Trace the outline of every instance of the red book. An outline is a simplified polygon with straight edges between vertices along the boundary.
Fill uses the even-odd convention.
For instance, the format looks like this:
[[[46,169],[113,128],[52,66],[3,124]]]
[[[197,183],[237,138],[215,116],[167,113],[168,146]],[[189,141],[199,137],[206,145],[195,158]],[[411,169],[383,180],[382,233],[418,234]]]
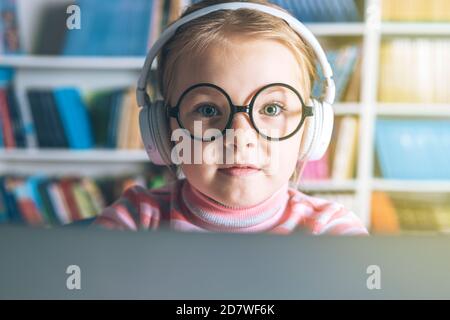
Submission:
[[[22,214],[23,219],[30,225],[33,226],[41,226],[45,224],[42,215],[39,211],[34,203],[31,199],[21,198],[23,199],[18,199],[18,205]]]
[[[67,204],[68,205],[72,221],[77,221],[83,219],[83,218],[80,213],[75,199],[73,193],[72,189],[72,185],[77,179],[75,178],[65,177],[61,179],[60,180],[60,186]]]
[[[9,148],[13,148],[16,146],[14,136],[11,120],[9,113],[7,102],[6,93],[4,89],[0,89],[0,119],[2,122],[3,133],[4,139],[4,143],[5,147]]]

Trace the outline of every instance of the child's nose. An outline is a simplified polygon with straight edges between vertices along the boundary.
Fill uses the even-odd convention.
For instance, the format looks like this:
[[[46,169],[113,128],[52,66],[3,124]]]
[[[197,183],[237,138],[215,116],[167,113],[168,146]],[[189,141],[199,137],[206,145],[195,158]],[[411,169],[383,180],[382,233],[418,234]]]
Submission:
[[[235,114],[232,120],[231,128],[234,129],[242,129],[246,130],[249,129],[253,129],[253,128],[250,117],[248,114],[241,112]]]
[[[244,113],[238,113],[234,115],[231,126],[232,132],[231,132],[235,139],[226,139],[226,144],[233,144],[235,148],[241,148],[246,147],[250,148],[256,146],[257,138],[257,133],[252,124],[249,115]]]

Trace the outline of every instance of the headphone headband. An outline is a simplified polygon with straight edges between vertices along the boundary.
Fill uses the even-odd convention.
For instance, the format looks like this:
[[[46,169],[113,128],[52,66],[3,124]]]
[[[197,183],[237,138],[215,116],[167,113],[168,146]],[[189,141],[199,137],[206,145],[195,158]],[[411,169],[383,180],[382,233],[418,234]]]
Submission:
[[[323,100],[329,104],[333,104],[335,96],[335,87],[332,70],[327,60],[326,55],[315,37],[299,20],[287,13],[278,9],[268,6],[254,3],[236,2],[229,2],[210,6],[196,11],[180,19],[166,29],[152,47],[147,55],[142,72],[139,79],[137,89],[137,99],[138,105],[142,107],[148,104],[148,96],[146,92],[147,79],[151,70],[152,63],[164,45],[175,33],[179,27],[191,21],[215,11],[224,10],[250,9],[260,11],[282,19],[288,23],[290,27],[294,30],[312,47],[321,66],[326,83],[325,88],[325,92]]]

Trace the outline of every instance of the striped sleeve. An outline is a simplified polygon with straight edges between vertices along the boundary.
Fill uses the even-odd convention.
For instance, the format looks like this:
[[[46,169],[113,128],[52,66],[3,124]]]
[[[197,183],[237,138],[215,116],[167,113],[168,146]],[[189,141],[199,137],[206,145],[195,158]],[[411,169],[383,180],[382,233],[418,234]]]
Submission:
[[[168,204],[170,200],[170,193],[169,189],[165,188],[150,191],[138,185],[134,185],[125,190],[119,199],[109,206],[104,209],[94,223],[94,225],[104,227],[108,229],[131,230],[140,230],[157,229],[160,224],[161,218],[168,209]]]
[[[306,196],[301,200],[306,208],[302,226],[307,228],[312,234],[319,235],[368,235],[368,232],[359,217],[352,211],[344,207],[342,204],[332,201],[310,196]]]

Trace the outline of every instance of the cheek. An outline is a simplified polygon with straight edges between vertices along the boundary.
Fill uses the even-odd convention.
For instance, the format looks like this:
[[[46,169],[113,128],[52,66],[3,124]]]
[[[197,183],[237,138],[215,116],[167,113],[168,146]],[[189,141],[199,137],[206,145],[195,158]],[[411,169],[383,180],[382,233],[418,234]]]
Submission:
[[[297,163],[298,158],[300,151],[302,133],[302,129],[296,135],[286,140],[275,142],[271,142],[270,147],[270,173],[277,175],[289,176],[293,173]]]
[[[214,170],[209,166],[202,164],[182,164],[181,168],[186,178],[191,184],[195,186],[200,190],[203,190],[202,186],[207,185],[213,180],[214,176]]]

